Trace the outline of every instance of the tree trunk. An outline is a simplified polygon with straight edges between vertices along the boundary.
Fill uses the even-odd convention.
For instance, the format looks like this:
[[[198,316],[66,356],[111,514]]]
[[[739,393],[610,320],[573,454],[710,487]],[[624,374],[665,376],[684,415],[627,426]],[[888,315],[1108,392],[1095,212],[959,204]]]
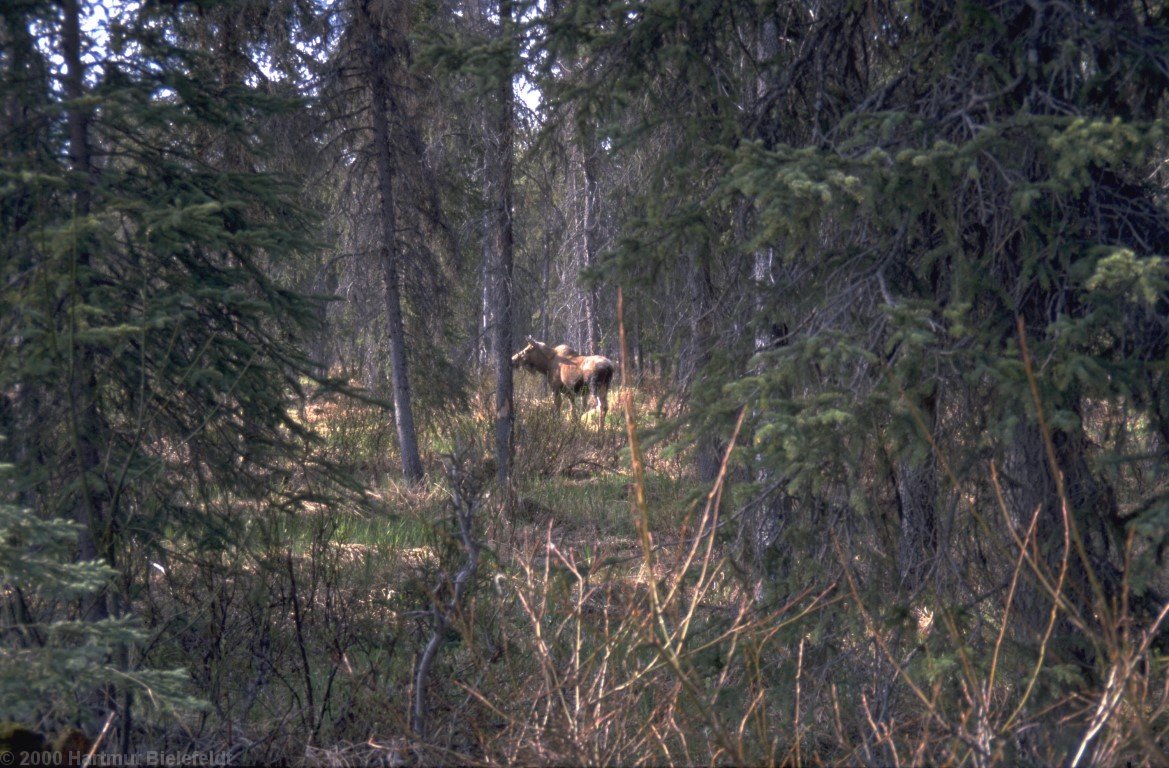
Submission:
[[[581,129],[580,141],[581,145],[584,186],[583,226],[584,232],[584,268],[589,271],[595,266],[599,242],[599,201],[596,140],[594,128],[591,123]],[[597,291],[595,286],[587,284],[583,288],[584,300],[585,346],[588,354],[598,354],[598,347],[600,340]]]
[[[540,309],[541,325],[539,338],[545,342],[549,341],[551,328],[550,321],[550,314],[551,310],[550,301],[551,281],[550,283],[551,265],[553,257],[553,247],[552,234],[550,230],[546,230],[544,236],[543,260],[541,274]]]
[[[693,408],[711,394],[703,388],[713,385],[706,381],[706,368],[712,358],[713,334],[711,329],[712,321],[710,315],[713,303],[709,264],[696,252],[691,252],[688,289],[692,314],[689,352],[685,375],[689,381],[690,398]],[[710,429],[702,429],[696,444],[696,467],[699,481],[710,484],[717,477],[721,464],[721,441]]]
[[[512,373],[510,363],[513,318],[511,288],[513,265],[512,181],[513,115],[514,98],[510,66],[500,75],[494,102],[488,108],[490,117],[487,129],[487,198],[490,202],[490,223],[487,237],[490,247],[488,274],[491,290],[492,339],[491,354],[495,376],[495,430],[494,451],[497,479],[501,485],[506,485],[510,478],[512,435],[514,418]],[[510,45],[512,10],[510,0],[500,0],[498,36]]]
[[[770,346],[777,340],[773,328],[775,324],[767,316],[765,296],[774,289],[774,268],[776,249],[773,245],[756,248],[753,254],[752,279],[756,293],[753,309],[755,314],[756,326],[753,349],[758,352]],[[758,113],[770,92],[775,88],[773,63],[779,52],[778,30],[774,18],[767,18],[761,25],[757,47],[758,66],[760,75],[755,78],[753,100],[749,106],[757,125],[755,138],[765,141],[765,146],[773,143],[766,141],[765,132],[762,128],[766,123]]]
[[[371,112],[380,199],[382,238],[380,253],[383,271],[391,372],[391,383],[395,418],[405,481],[415,483],[422,479],[423,473],[413,418],[406,352],[405,331],[402,312],[394,198],[394,168],[390,130],[392,99],[384,69],[391,53],[382,38],[380,23],[375,21],[366,0],[360,6],[368,31],[368,59],[371,94]]]
[[[1118,594],[1122,577],[1115,563],[1118,531],[1108,530],[1110,522],[1118,518],[1114,491],[1103,481],[1093,476],[1086,457],[1087,439],[1081,434],[1052,429],[1051,440],[1063,479],[1070,520],[1077,529],[1089,562],[1083,561],[1074,540],[1064,545],[1064,517],[1056,478],[1052,473],[1042,432],[1035,423],[1026,423],[1016,428],[1016,437],[1008,447],[1003,465],[1006,499],[1017,529],[1024,532],[1037,509],[1039,516],[1036,532],[1039,553],[1051,573],[1058,573],[1067,548],[1068,567],[1063,596],[1088,623],[1105,621],[1092,580],[1108,595]],[[1022,620],[1019,632],[1024,642],[1037,642],[1044,636],[1052,598],[1047,588],[1030,580],[1020,583],[1018,598]],[[1071,619],[1061,614],[1052,642],[1054,658],[1080,666],[1087,674],[1099,660]]]
[[[70,427],[77,469],[81,479],[74,520],[80,525],[79,556],[81,560],[91,560],[105,554],[100,545],[105,536],[108,497],[101,470],[101,420],[98,408],[94,351],[89,344],[75,342],[70,350],[69,378]],[[80,222],[90,214],[95,171],[89,145],[89,116],[79,102],[84,96],[84,66],[81,59],[80,7],[77,0],[63,0],[62,53],[66,68],[64,95],[68,102],[67,113],[70,164],[76,176],[74,222]],[[88,304],[91,260],[88,243],[78,236],[73,247],[76,301]],[[104,595],[99,594],[85,606],[86,618],[99,619],[108,616]],[[70,336],[77,332],[76,319],[70,319]]]
[[[476,345],[476,365],[485,366],[493,359],[492,346],[494,342],[493,331],[494,324],[493,313],[493,275],[492,271],[494,247],[490,234],[492,230],[492,216],[490,210],[484,214],[482,226],[485,234],[482,245],[482,266],[480,270],[481,286],[480,307]],[[490,200],[490,183],[488,180],[485,184],[487,196]]]
[[[69,427],[79,480],[74,518],[79,525],[78,556],[80,560],[104,559],[111,568],[117,567],[110,484],[104,470],[101,446],[106,432],[98,402],[97,363],[93,342],[77,342],[78,317],[87,315],[75,306],[69,320],[68,383]],[[89,143],[90,116],[87,108],[80,103],[85,95],[84,66],[82,62],[81,9],[78,0],[62,0],[61,50],[67,73],[63,81],[69,137],[70,165],[75,175],[73,223],[75,227],[90,216],[97,176]],[[72,249],[75,305],[88,306],[93,301],[92,254],[87,237],[74,231]],[[107,684],[93,694],[98,698],[97,708],[116,710],[120,716],[119,746],[122,754],[129,753],[132,696],[127,689],[120,698],[114,684]],[[123,611],[119,594],[102,589],[83,599],[79,606],[82,619],[99,622],[111,616],[111,601],[117,602],[116,614]],[[121,669],[127,669],[127,647],[123,641],[114,646],[114,664]]]
[[[900,535],[897,554],[898,570],[902,586],[909,594],[917,591],[933,568],[937,554],[938,538],[936,506],[937,496],[937,477],[935,461],[932,456],[919,465],[906,461],[899,462],[897,470],[897,500],[899,515]]]

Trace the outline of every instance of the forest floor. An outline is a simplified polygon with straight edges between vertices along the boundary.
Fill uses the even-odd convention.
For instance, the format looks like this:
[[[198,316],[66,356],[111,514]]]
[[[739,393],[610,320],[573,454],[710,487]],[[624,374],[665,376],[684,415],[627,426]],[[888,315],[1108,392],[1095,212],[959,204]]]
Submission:
[[[674,425],[679,403],[651,384],[633,389],[619,387],[610,392],[608,414],[602,425],[595,409],[579,415],[565,404],[558,414],[542,380],[517,376],[512,496],[507,505],[485,497],[483,526],[490,544],[501,545],[518,538],[546,537],[549,529],[556,541],[573,547],[602,545],[607,550],[638,549],[637,519],[622,397],[633,397],[636,428],[644,447],[645,489],[652,530],[661,544],[677,540],[709,491],[693,478],[691,457],[662,439]],[[438,417],[424,429],[423,449],[425,465],[434,469],[423,486],[411,488],[401,482],[392,424],[381,410],[364,406],[317,405],[308,416],[337,452],[344,451],[362,470],[371,500],[391,512],[392,525],[406,547],[425,545],[427,523],[449,517],[449,497],[444,490],[441,457],[458,450],[473,472],[489,475],[495,468],[485,443],[491,416],[486,397],[474,397],[465,413]]]
[[[1057,764],[1079,745],[1065,721],[1089,729],[1092,709],[1054,685],[1075,672],[1012,640],[1006,631],[1028,618],[1006,593],[974,610],[946,605],[924,592],[898,601],[860,555],[845,560],[837,538],[852,535],[857,549],[865,542],[856,531],[784,528],[784,537],[810,536],[812,556],[772,548],[764,565],[752,560],[747,511],[762,493],[743,478],[714,489],[696,480],[691,447],[677,444],[677,401],[650,383],[611,393],[608,419],[555,412],[541,381],[518,377],[513,484],[500,493],[489,446],[491,419],[486,395],[421,425],[427,481],[412,487],[401,484],[392,422],[384,409],[351,401],[315,403],[304,414],[325,438],[325,457],[357,465],[365,503],[255,520],[249,543],[234,542],[198,563],[174,564],[156,578],[142,612],[157,624],[183,627],[155,651],[159,659],[191,660],[216,716],[186,721],[193,745],[240,747],[252,763],[402,764],[995,764],[1025,754],[1031,764]],[[477,566],[458,601],[451,601],[453,581],[467,562],[444,461],[472,480]],[[971,759],[985,745],[967,740],[968,724],[987,711],[984,689],[1002,726],[986,761]],[[1018,719],[1031,741],[1021,742],[1012,728],[1029,697],[1041,697],[1055,727],[1042,729]],[[1162,666],[1155,666],[1141,710],[1156,720],[1169,710]],[[621,400],[631,394],[645,479],[635,480]],[[1109,756],[1140,755],[1135,726],[1120,720],[1109,736]],[[736,516],[733,525],[711,524],[719,507]],[[435,648],[427,675],[418,675],[425,648]]]
[[[487,396],[475,397],[465,411],[436,418],[423,427],[424,463],[435,470],[422,486],[409,487],[398,481],[392,426],[381,409],[350,404],[318,406],[308,415],[332,447],[363,467],[371,506],[385,514],[333,518],[332,548],[340,551],[341,581],[365,621],[376,615],[422,643],[425,632],[422,618],[437,584],[447,583],[465,557],[453,520],[449,481],[442,473],[443,457],[457,456],[464,471],[478,476],[480,493],[475,528],[482,550],[476,576],[479,584],[457,622],[461,645],[443,651],[428,694],[434,702],[431,729],[445,732],[445,742],[476,741],[475,751],[499,749],[509,760],[612,762],[591,748],[604,744],[584,732],[594,727],[622,731],[655,696],[662,702],[678,702],[677,679],[655,661],[640,670],[611,668],[604,660],[616,652],[622,668],[642,655],[634,651],[652,632],[646,608],[650,593],[659,590],[660,613],[733,616],[751,597],[732,579],[690,579],[686,590],[671,590],[704,556],[693,545],[711,537],[695,535],[711,489],[695,481],[690,451],[670,443],[679,410],[677,399],[648,382],[634,389],[617,388],[610,394],[608,418],[602,424],[597,413],[556,412],[541,380],[517,376],[514,466],[510,498],[503,499],[492,481],[494,466],[487,443],[491,422]],[[566,744],[551,723],[530,732],[515,703],[548,701],[550,681],[563,675],[594,687],[618,686],[588,713],[573,714],[575,733]],[[635,427],[643,448],[645,506],[638,507],[622,401],[632,396]],[[396,680],[389,686],[413,697],[415,656],[402,656],[387,670],[383,662],[376,674]],[[371,650],[367,659],[350,652],[344,659],[351,670],[376,669],[380,653]],[[394,732],[409,732],[405,706],[396,715]],[[636,754],[643,746],[614,745],[611,756]],[[620,677],[646,678],[634,691],[623,691]],[[484,657],[502,661],[502,668],[484,667]],[[648,521],[648,538],[641,538],[642,520]]]

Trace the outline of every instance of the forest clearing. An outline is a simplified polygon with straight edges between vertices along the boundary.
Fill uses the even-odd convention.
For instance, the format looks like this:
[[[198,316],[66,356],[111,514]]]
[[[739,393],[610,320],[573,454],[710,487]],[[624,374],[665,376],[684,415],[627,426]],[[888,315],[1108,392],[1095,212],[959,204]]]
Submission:
[[[1067,766],[1169,765],[1169,3],[1156,1],[634,0],[24,0],[0,4],[0,765],[500,765]]]

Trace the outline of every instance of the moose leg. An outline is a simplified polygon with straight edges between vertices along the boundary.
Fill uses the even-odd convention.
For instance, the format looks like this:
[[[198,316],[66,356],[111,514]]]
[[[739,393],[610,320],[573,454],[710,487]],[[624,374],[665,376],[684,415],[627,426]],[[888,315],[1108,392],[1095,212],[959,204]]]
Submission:
[[[596,408],[601,411],[601,428],[604,429],[604,421],[609,414],[609,386],[601,384],[596,387]]]
[[[607,412],[607,408],[606,387],[595,380],[590,380],[589,385],[590,405],[599,411],[598,429],[603,429]]]
[[[569,406],[570,412],[574,417],[578,415],[578,409],[576,399],[576,392],[570,389],[564,390],[560,388],[556,388],[554,392],[557,415],[562,411],[562,394],[566,398]]]
[[[579,411],[577,402],[578,390],[575,388],[567,386],[563,389],[570,407],[571,415],[575,418],[579,417]]]

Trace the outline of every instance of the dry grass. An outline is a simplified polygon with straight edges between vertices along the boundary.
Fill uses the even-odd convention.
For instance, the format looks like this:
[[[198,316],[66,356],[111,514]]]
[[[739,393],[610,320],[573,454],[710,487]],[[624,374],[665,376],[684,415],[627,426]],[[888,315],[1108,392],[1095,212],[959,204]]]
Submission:
[[[444,480],[436,476],[419,489],[393,482],[392,428],[371,410],[321,409],[311,417],[327,420],[330,443],[360,437],[363,459],[386,470],[371,491],[372,509],[331,515],[319,510],[275,539],[277,548],[238,542],[250,559],[191,562],[151,581],[146,614],[153,625],[168,628],[154,659],[194,666],[197,690],[213,704],[208,714],[185,721],[185,744],[233,750],[245,760],[332,765],[421,764],[815,765],[1163,764],[1169,726],[1169,669],[1158,644],[1169,607],[1152,617],[1136,614],[1121,596],[1098,596],[1098,617],[1079,616],[1064,570],[1040,552],[1034,527],[1017,529],[1012,521],[1031,520],[1002,499],[979,516],[998,521],[999,538],[984,542],[1010,578],[971,606],[956,606],[927,591],[903,605],[871,582],[873,540],[850,528],[801,533],[796,519],[788,535],[818,536],[802,550],[794,537],[787,565],[767,584],[738,561],[733,536],[741,503],[726,496],[729,462],[713,487],[695,483],[685,455],[638,443],[670,410],[638,390],[618,390],[606,425],[554,412],[538,381],[527,381],[517,391],[516,486],[505,494],[483,483],[475,520],[483,555],[462,599],[450,603],[450,580],[464,557]],[[491,476],[484,441],[489,418],[484,396],[472,411],[435,427],[426,451],[434,458],[459,444],[484,478]],[[428,737],[419,740],[410,729],[416,665],[436,604],[451,604],[427,690]],[[1065,624],[1101,650],[1097,681],[1073,681],[1050,647]],[[1065,567],[1078,557],[1069,521],[1062,550]],[[1024,590],[1047,609],[1038,619],[1019,602]]]

